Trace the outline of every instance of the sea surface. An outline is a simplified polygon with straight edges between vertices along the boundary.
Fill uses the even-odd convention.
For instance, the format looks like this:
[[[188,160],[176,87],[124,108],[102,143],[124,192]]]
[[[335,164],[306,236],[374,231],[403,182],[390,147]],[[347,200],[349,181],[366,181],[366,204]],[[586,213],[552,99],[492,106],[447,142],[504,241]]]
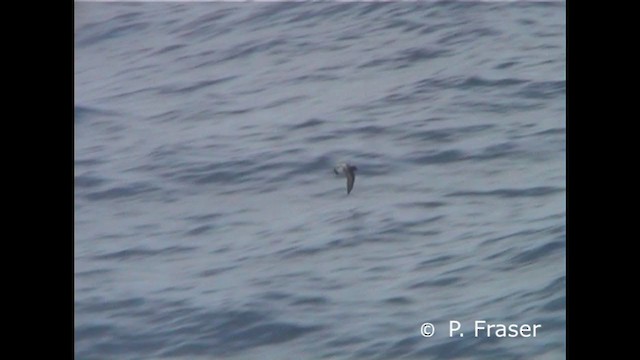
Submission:
[[[561,2],[458,2],[406,3],[111,3],[75,2],[75,238],[74,242],[75,356],[80,359],[564,359],[566,346],[566,204],[566,87],[565,4]],[[502,324],[540,324],[536,337],[475,336],[473,328],[476,320]],[[335,177],[332,167],[343,160],[358,166],[354,190],[347,196],[345,178]],[[449,321],[460,321],[462,334],[449,335]],[[420,335],[423,322],[436,328],[431,338]]]

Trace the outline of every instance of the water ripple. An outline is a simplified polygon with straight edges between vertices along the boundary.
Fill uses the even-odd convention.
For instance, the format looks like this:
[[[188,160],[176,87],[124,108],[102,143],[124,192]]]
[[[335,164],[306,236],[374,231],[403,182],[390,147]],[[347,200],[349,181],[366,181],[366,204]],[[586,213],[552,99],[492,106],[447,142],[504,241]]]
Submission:
[[[508,198],[521,197],[536,197],[545,196],[564,191],[564,189],[555,187],[543,186],[538,187],[515,189],[509,189],[507,188],[488,191],[462,191],[454,192],[444,195],[450,197],[465,197],[484,196]]]

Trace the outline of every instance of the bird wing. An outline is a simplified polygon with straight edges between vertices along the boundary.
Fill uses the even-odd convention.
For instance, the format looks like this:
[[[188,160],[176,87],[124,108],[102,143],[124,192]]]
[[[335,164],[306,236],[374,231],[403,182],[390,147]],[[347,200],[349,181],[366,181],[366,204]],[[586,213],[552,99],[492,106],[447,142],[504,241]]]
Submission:
[[[346,175],[347,175],[347,193],[349,194],[351,191],[353,187],[355,179],[355,172],[351,171],[348,171]]]

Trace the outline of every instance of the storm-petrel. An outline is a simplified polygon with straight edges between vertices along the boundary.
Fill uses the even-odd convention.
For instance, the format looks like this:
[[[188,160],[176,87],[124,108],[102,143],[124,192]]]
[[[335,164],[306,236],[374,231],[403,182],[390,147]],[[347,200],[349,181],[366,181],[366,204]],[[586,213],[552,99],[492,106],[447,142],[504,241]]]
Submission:
[[[347,180],[347,195],[352,191],[355,179],[355,172],[357,169],[356,165],[355,167],[347,163],[340,163],[333,170],[336,175],[342,175],[346,176]]]

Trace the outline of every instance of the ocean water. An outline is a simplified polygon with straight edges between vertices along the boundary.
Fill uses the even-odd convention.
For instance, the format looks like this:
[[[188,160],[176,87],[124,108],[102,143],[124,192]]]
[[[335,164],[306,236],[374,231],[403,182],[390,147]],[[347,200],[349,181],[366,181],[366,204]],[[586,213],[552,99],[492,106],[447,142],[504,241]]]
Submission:
[[[565,4],[561,2],[281,3],[76,3],[75,10],[75,354],[77,359],[564,359],[566,346],[565,285],[565,127]],[[473,329],[476,320],[505,324],[541,324],[536,337],[475,336]],[[358,167],[354,190],[347,196],[345,180],[332,174],[334,164],[347,160]],[[459,321],[465,336],[449,335],[449,321]],[[432,337],[421,336],[421,324],[429,322],[436,327]]]

